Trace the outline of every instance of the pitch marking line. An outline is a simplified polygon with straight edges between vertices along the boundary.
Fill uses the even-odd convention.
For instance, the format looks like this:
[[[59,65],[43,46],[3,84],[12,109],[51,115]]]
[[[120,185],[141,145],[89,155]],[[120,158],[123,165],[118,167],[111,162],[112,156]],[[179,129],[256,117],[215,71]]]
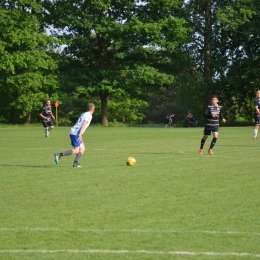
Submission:
[[[13,253],[11,254],[20,253],[44,253],[42,254],[51,253],[49,254],[58,253],[64,253],[85,254],[93,254],[97,253],[108,254],[147,254],[168,255],[188,255],[195,256],[199,255],[214,256],[221,256],[226,257],[224,256],[249,257],[260,258],[260,254],[243,253],[229,252],[222,253],[216,252],[199,252],[177,251],[171,251],[167,252],[161,251],[157,251],[137,250],[135,251],[131,250],[100,250],[96,249],[82,250],[69,249],[57,250],[46,250],[48,249],[37,250],[27,249],[29,250],[18,249],[15,249],[11,250],[0,250],[0,253]]]
[[[0,232],[9,232],[7,231],[14,232],[24,231],[31,232],[79,232],[86,233],[90,232],[101,233],[109,233],[107,232],[113,233],[111,232],[118,233],[184,233],[182,234],[189,233],[200,233],[218,235],[224,234],[229,235],[239,235],[256,236],[260,236],[260,233],[256,232],[249,232],[227,231],[223,231],[191,230],[160,230],[138,229],[81,229],[83,228],[77,229],[71,229],[49,228],[30,228],[26,227],[24,228],[0,228]]]

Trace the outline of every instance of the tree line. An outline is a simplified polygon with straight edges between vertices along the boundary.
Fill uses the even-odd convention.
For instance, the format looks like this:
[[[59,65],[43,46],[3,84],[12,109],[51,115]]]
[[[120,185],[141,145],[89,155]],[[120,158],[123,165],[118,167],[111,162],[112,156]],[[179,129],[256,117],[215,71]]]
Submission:
[[[190,110],[198,119],[202,118],[202,110],[212,94],[218,94],[228,119],[236,121],[240,118],[251,121],[253,112],[252,101],[259,86],[259,20],[260,2],[256,0],[123,0],[0,0],[0,122],[9,123],[24,123],[37,122],[40,108],[46,99],[59,100],[60,121],[70,124],[85,108],[86,102],[93,101],[97,107],[95,122],[105,125],[121,123],[136,123],[149,122],[160,123],[168,113],[174,112],[180,122]]]

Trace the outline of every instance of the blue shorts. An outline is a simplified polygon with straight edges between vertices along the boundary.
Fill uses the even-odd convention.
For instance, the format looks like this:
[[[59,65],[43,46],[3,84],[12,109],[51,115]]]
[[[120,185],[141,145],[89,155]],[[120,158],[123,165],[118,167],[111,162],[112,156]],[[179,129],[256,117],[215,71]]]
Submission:
[[[70,135],[71,143],[72,146],[75,147],[80,147],[80,146],[83,142],[78,140],[79,136],[75,135]]]

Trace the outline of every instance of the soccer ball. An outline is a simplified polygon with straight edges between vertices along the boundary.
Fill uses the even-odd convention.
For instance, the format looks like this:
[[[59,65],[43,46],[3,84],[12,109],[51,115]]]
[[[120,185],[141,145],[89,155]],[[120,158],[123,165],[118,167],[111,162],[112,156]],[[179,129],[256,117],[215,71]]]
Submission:
[[[131,157],[128,157],[126,160],[127,167],[128,166],[133,166],[137,163],[136,162],[135,158]]]

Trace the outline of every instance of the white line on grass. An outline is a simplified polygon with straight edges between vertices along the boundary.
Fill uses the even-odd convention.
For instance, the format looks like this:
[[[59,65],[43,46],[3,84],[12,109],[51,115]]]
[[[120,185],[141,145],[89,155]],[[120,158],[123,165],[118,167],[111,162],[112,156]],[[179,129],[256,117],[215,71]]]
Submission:
[[[84,228],[76,229],[72,229],[50,228],[32,228],[27,227],[23,228],[0,228],[0,232],[10,231],[15,232],[25,231],[30,232],[80,232],[89,233],[87,232],[102,233],[154,233],[184,233],[182,234],[189,233],[201,233],[219,235],[219,234],[236,235],[237,235],[260,236],[260,233],[256,232],[250,232],[228,231],[218,231],[196,230],[161,230],[139,229],[82,229]]]
[[[163,251],[159,251],[137,250],[136,251],[130,250],[103,250],[95,249],[83,250],[69,249],[53,250],[45,249],[37,250],[29,249],[25,250],[21,249],[14,249],[12,250],[0,250],[0,253],[10,253],[14,254],[21,253],[44,253],[42,254],[51,253],[49,254],[58,253],[64,253],[85,254],[93,254],[97,253],[108,254],[143,254],[176,255],[189,255],[194,256],[198,255],[215,256],[221,256],[226,257],[224,256],[249,257],[260,258],[260,254],[243,253],[229,252],[220,253],[222,252],[199,252],[177,251],[168,251],[170,252]]]

